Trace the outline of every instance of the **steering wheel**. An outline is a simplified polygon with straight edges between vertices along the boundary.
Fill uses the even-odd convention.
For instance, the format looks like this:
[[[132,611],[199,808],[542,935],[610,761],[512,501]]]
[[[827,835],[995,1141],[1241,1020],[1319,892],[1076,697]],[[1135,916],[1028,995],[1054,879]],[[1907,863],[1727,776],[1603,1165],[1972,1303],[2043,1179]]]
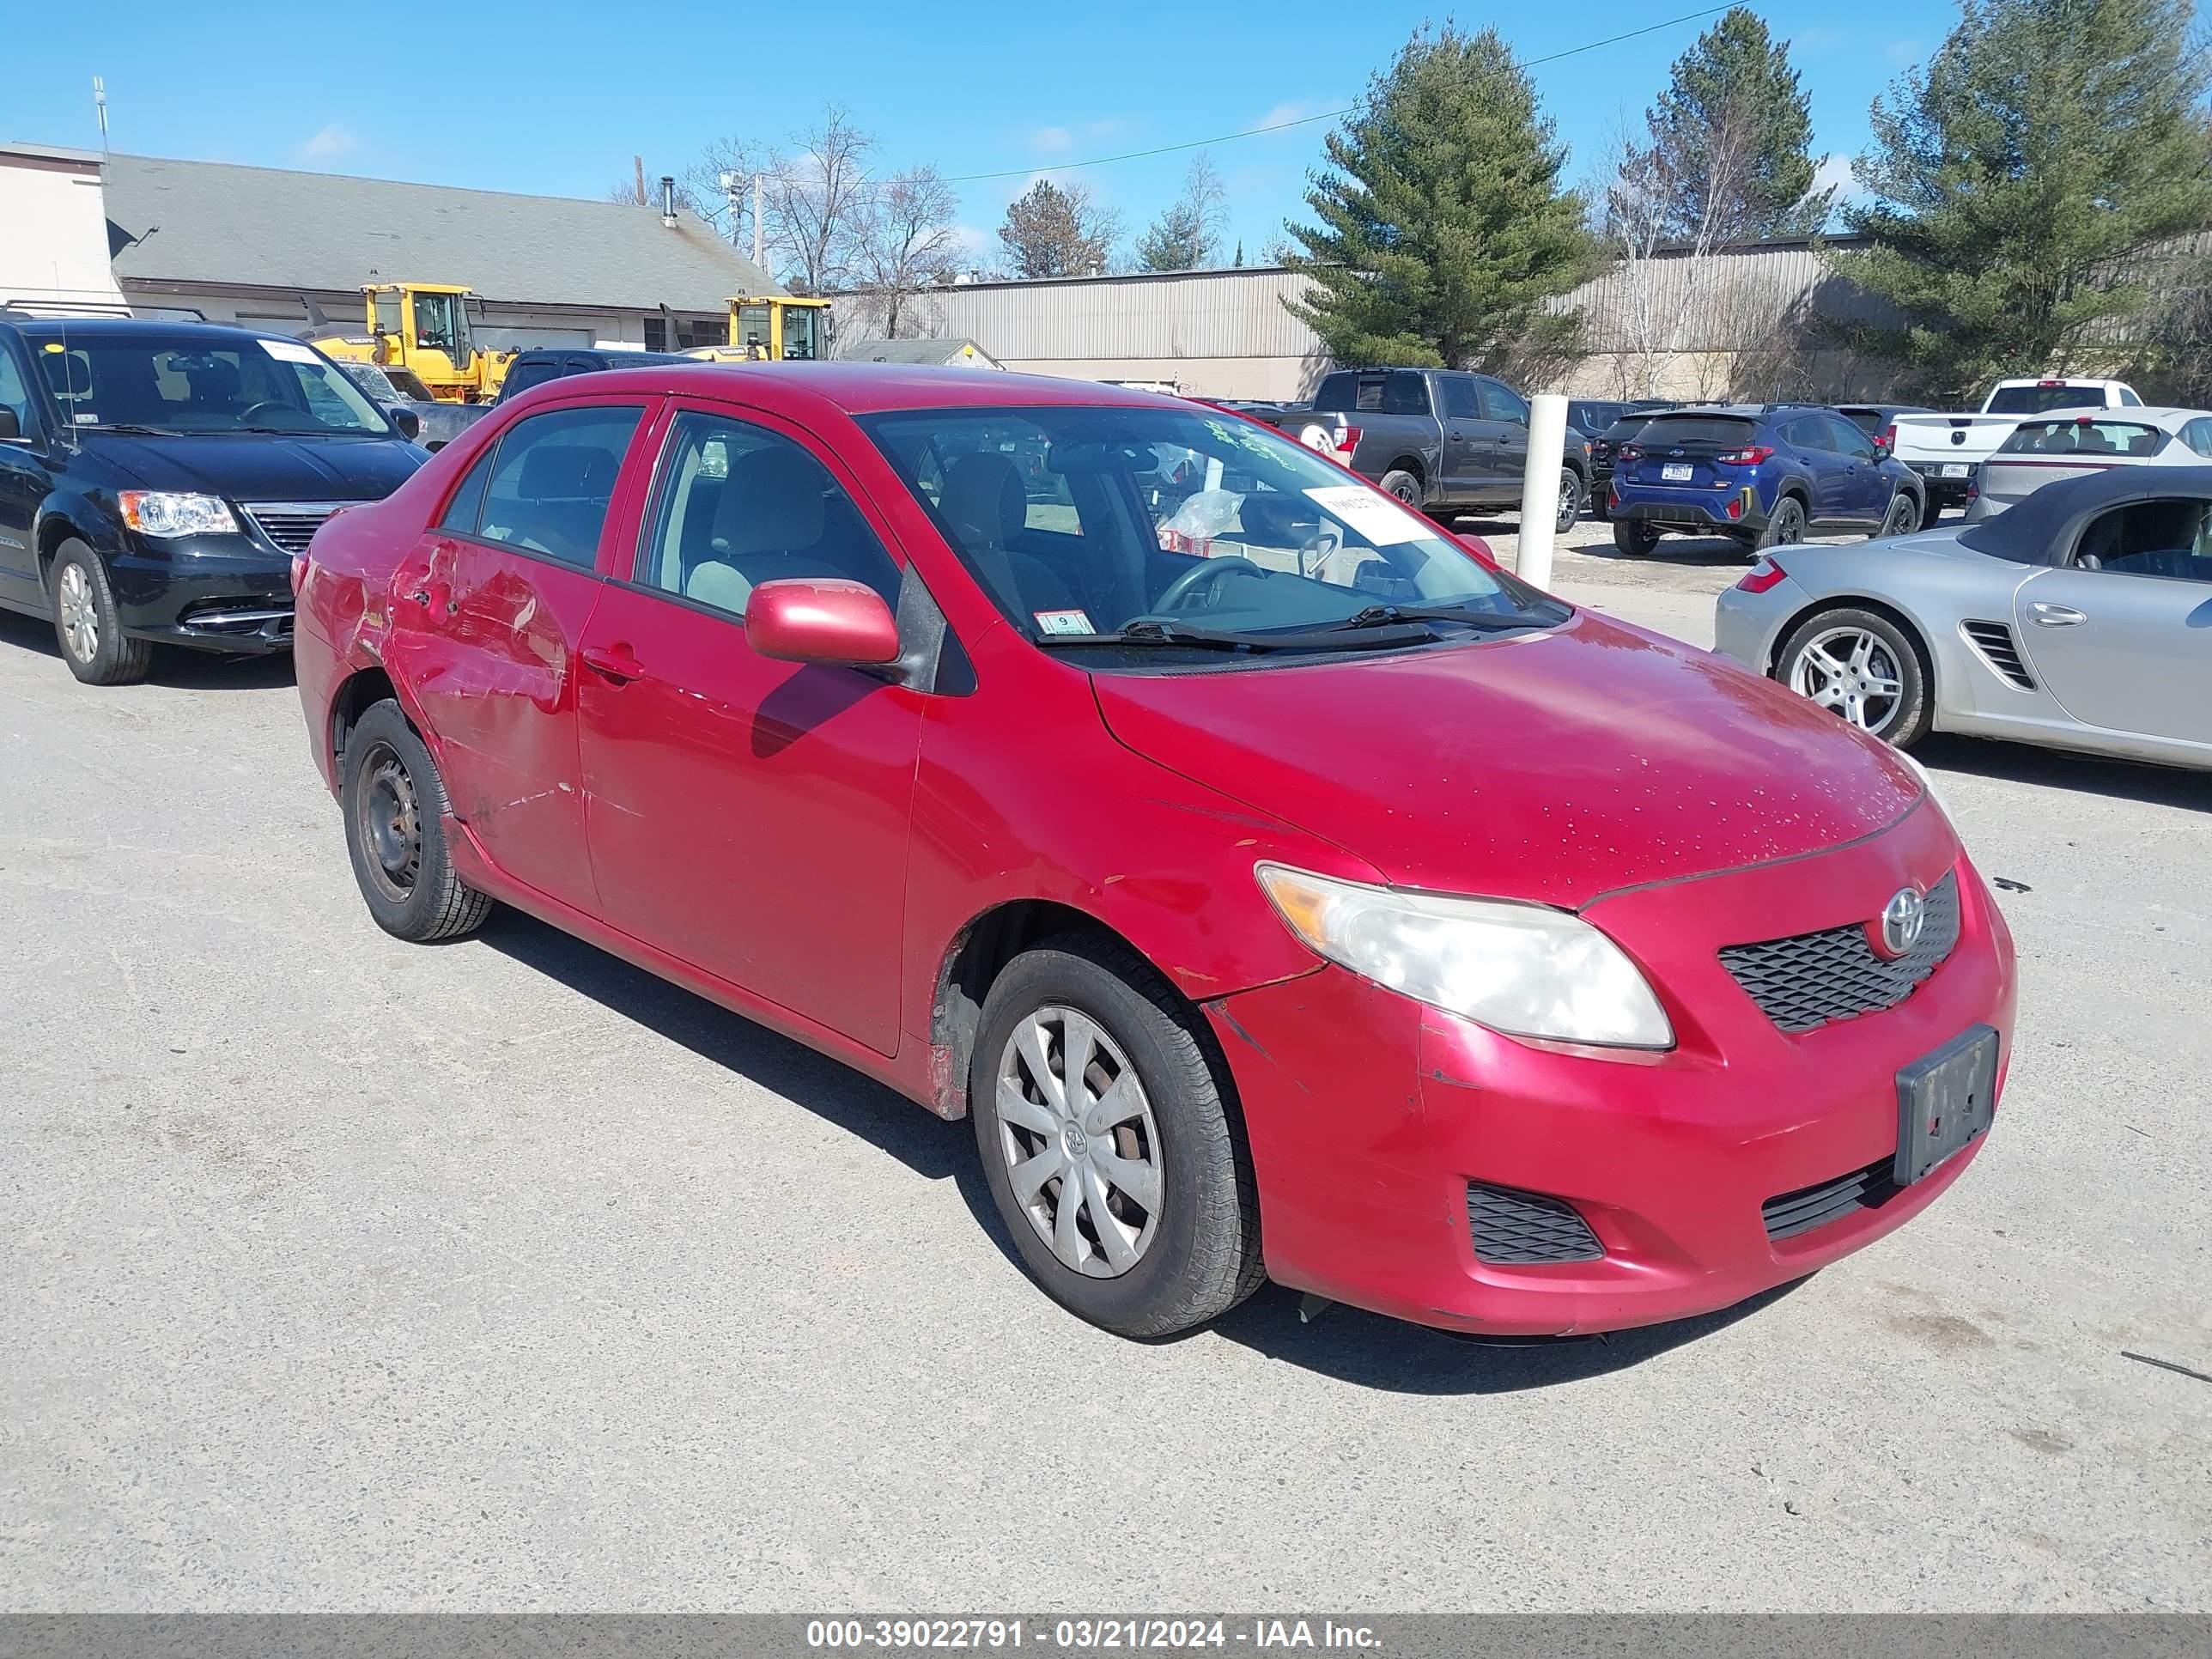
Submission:
[[[290,405],[274,400],[264,400],[252,404],[241,411],[239,417],[241,425],[260,424],[258,418],[265,414],[288,414],[291,412]]]
[[[1205,559],[1172,581],[1154,603],[1154,611],[1165,612],[1184,609],[1184,601],[1200,587],[1206,589],[1209,600],[1212,589],[1227,576],[1238,574],[1263,579],[1270,573],[1243,556],[1226,555]]]

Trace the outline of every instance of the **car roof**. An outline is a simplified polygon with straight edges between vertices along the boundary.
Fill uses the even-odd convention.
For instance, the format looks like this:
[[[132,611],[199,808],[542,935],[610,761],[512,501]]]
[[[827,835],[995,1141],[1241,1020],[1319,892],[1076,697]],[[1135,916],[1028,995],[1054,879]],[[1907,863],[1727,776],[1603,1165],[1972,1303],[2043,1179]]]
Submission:
[[[2045,485],[1996,516],[1969,525],[1958,532],[1960,544],[2024,563],[2048,563],[2056,550],[2069,543],[2082,520],[2107,507],[2167,495],[2200,495],[2212,501],[2212,465],[2190,467],[2112,467]]]
[[[242,337],[286,337],[271,330],[258,330],[224,324],[132,318],[63,319],[59,318],[0,319],[20,329],[26,337],[38,339],[70,337],[88,339],[156,336],[167,338],[204,337],[211,341],[234,341]]]
[[[1084,406],[1193,409],[1190,400],[1088,381],[993,370],[853,362],[711,363],[676,357],[665,367],[611,368],[591,377],[592,392],[662,392],[712,398],[742,392],[739,400],[764,408],[827,407],[851,415],[926,409]]]
[[[2191,408],[2135,405],[2098,409],[2057,409],[2042,411],[2021,418],[2020,426],[2076,423],[2087,424],[2130,423],[2151,425],[2172,432],[2197,420],[2212,417],[2212,411]]]

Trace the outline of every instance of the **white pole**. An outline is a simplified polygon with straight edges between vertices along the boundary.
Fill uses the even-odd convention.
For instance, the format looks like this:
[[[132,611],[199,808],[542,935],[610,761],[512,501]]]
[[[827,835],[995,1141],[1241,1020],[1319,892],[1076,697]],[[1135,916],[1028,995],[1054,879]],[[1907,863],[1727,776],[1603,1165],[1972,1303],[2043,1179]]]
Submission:
[[[752,177],[752,258],[755,264],[764,269],[765,252],[764,226],[763,214],[763,176],[757,171]]]
[[[1562,393],[1539,393],[1533,398],[1529,420],[1526,470],[1523,479],[1516,571],[1522,579],[1540,588],[1547,588],[1551,581],[1556,517],[1559,502],[1567,401]]]

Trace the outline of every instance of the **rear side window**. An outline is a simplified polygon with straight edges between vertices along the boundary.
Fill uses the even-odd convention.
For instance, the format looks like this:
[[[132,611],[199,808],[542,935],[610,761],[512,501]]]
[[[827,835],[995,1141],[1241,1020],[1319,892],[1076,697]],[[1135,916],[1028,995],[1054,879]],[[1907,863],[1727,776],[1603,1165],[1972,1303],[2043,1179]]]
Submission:
[[[439,528],[459,535],[473,538],[477,533],[483,500],[497,453],[497,444],[493,445],[477,459],[448,503],[439,522]]]
[[[1838,444],[1826,422],[1816,416],[1802,416],[1783,426],[1782,434],[1787,441],[1801,448],[1826,452],[1837,450]]]
[[[2187,423],[2181,434],[2183,441],[2197,454],[2212,459],[2212,418],[2201,418]]]
[[[2118,398],[2119,405],[2126,407],[2142,407],[2142,399],[2133,390],[2124,386],[2119,389]]]
[[[1998,454],[2149,457],[2157,453],[2166,444],[2168,434],[2162,430],[2142,422],[2079,417],[2071,419],[2022,422],[1998,448]]]
[[[1752,421],[1734,416],[1661,416],[1651,420],[1644,428],[1638,441],[1648,449],[1678,447],[1720,450],[1740,448],[1753,443],[1757,428]]]
[[[1381,413],[1420,416],[1429,414],[1431,408],[1427,386],[1423,376],[1419,371],[1392,371],[1386,378],[1382,390]]]
[[[642,407],[632,405],[562,409],[525,417],[503,434],[486,488],[477,534],[483,540],[505,544],[586,568],[594,564],[602,528],[624,455],[642,414]]]
[[[2103,386],[2094,383],[2063,382],[2044,385],[2012,386],[1997,389],[1990,400],[1984,412],[1994,414],[2037,414],[2057,409],[2100,407],[2106,403]]]
[[[557,360],[541,359],[518,364],[510,370],[502,386],[502,396],[512,396],[561,376],[562,371]]]

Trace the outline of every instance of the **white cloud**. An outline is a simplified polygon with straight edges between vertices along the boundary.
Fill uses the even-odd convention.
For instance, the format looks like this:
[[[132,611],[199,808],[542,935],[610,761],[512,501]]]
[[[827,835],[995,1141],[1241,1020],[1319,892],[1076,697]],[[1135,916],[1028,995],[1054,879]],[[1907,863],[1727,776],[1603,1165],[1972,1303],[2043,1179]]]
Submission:
[[[325,161],[338,159],[358,149],[359,140],[343,123],[332,122],[321,129],[298,149],[295,158],[301,161]]]
[[[1832,152],[1822,158],[1816,167],[1810,191],[1814,194],[1831,189],[1836,191],[1839,200],[1849,199],[1861,193],[1850,158],[1838,152]]]
[[[1347,100],[1343,99],[1285,100],[1267,110],[1247,125],[1245,131],[1285,126],[1291,123],[1306,122],[1328,112],[1344,107]]]
[[[1789,44],[1793,50],[1806,52],[1821,52],[1833,50],[1845,43],[1845,31],[1838,27],[1826,26],[1814,26],[1798,32],[1790,39]]]
[[[1068,127],[1054,125],[1032,130],[1026,137],[1031,149],[1041,153],[1055,155],[1065,153],[1073,147],[1074,134]]]

